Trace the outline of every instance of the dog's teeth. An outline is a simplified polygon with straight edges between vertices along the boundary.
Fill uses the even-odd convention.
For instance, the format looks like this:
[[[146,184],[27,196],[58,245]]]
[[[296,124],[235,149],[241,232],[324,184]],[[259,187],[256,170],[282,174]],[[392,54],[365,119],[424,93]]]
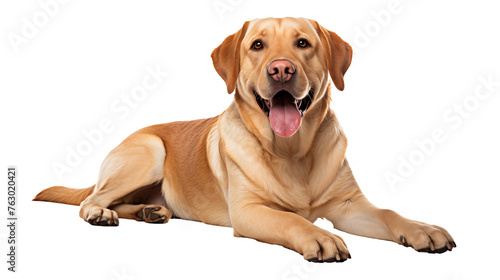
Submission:
[[[264,100],[266,106],[270,109],[270,101],[268,100]]]
[[[294,103],[296,106],[297,110],[301,111],[299,109],[301,105],[302,101],[300,99],[300,101],[296,99],[295,99]]]

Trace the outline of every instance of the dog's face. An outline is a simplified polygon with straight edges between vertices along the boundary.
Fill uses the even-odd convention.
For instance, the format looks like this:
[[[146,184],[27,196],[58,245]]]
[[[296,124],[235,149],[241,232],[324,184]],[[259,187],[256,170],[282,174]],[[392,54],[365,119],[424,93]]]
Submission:
[[[226,82],[229,94],[236,86],[249,114],[269,119],[270,125],[276,134],[286,137],[293,135],[299,128],[303,117],[307,114],[308,110],[320,101],[325,95],[329,73],[338,89],[342,91],[344,87],[343,76],[350,64],[352,52],[350,46],[333,33],[318,25],[315,21],[299,18],[268,18],[246,22],[241,30],[227,38],[212,54],[216,70]]]

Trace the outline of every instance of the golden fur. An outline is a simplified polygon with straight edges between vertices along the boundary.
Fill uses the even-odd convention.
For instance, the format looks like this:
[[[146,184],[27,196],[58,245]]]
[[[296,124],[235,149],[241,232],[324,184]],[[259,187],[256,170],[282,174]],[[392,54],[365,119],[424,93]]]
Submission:
[[[219,116],[209,119],[156,125],[139,130],[127,138],[107,156],[102,165],[96,186],[81,190],[55,187],[44,190],[33,199],[81,205],[80,216],[93,225],[118,225],[118,217],[154,222],[167,222],[171,216],[234,228],[234,235],[252,238],[265,242],[282,245],[298,252],[307,260],[323,262],[343,261],[351,257],[346,245],[340,237],[317,227],[312,223],[319,218],[329,219],[337,229],[359,235],[393,241],[420,251],[441,253],[456,246],[448,232],[440,227],[405,219],[393,211],[376,208],[362,194],[353,176],[345,156],[347,140],[330,106],[329,75],[337,89],[344,90],[344,75],[350,65],[352,53],[351,47],[336,34],[307,19],[285,18],[280,19],[268,18],[246,22],[240,30],[227,38],[212,54],[215,69],[226,83],[228,93],[235,92],[234,102]],[[267,67],[275,59],[286,59],[294,63],[296,70],[294,82],[289,84],[298,100],[307,95],[310,88],[314,89],[314,99],[301,121],[300,128],[292,136],[282,137],[273,132],[268,118],[258,106],[253,91],[258,92],[262,98],[269,99],[274,94],[269,83]],[[256,52],[250,49],[257,38],[265,43],[265,50]],[[305,38],[310,44],[310,48],[298,49],[295,42]]]

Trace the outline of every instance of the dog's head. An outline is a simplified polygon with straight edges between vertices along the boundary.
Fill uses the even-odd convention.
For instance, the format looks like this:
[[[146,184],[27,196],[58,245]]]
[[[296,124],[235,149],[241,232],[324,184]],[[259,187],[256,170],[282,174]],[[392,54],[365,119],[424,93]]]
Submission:
[[[213,51],[212,56],[215,68],[226,83],[228,93],[232,93],[236,88],[247,108],[253,116],[258,112],[261,117],[268,118],[272,129],[279,135],[284,137],[293,135],[299,128],[303,117],[325,96],[328,83],[328,72],[336,87],[340,90],[344,89],[344,75],[350,65],[352,54],[352,48],[336,34],[327,30],[314,21],[300,18],[267,18],[246,22],[238,32],[226,38],[222,44]]]

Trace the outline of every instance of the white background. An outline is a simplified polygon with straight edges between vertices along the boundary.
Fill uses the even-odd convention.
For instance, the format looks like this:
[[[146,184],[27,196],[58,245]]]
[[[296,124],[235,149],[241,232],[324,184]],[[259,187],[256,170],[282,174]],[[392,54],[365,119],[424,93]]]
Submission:
[[[2,279],[298,279],[367,279],[500,279],[497,266],[499,246],[498,203],[500,143],[500,86],[493,87],[490,95],[478,101],[474,92],[489,93],[480,82],[481,77],[500,82],[499,5],[491,1],[395,1],[396,9],[388,7],[390,0],[370,1],[213,1],[73,1],[63,4],[19,45],[15,47],[10,38],[21,35],[26,23],[43,20],[41,1],[3,1],[0,5],[0,77],[1,111],[0,166],[16,165],[18,169],[18,273],[9,273],[4,260],[0,266]],[[296,252],[277,246],[232,236],[232,229],[173,219],[162,226],[122,220],[117,228],[93,227],[78,218],[78,207],[30,201],[41,189],[54,185],[82,188],[95,184],[100,164],[108,152],[135,130],[152,124],[209,117],[220,114],[234,97],[227,94],[225,85],[213,68],[210,53],[226,37],[239,29],[246,19],[283,16],[314,18],[326,28],[336,32],[357,50],[345,78],[346,88],[343,92],[334,90],[332,105],[349,139],[348,158],[361,188],[375,205],[395,210],[407,217],[443,226],[452,234],[459,246],[451,252],[438,255],[418,253],[393,243],[354,236],[334,230],[329,223],[319,220],[317,224],[344,237],[353,258],[342,264],[309,264]],[[148,74],[147,67],[158,68],[170,74],[125,116],[111,109],[112,105],[131,93]],[[65,164],[69,151],[86,140],[83,131],[93,131],[107,118],[114,126],[71,170],[58,177],[53,164]],[[389,172],[397,175],[402,158],[408,160],[412,154],[418,157],[413,172],[402,177],[405,181],[391,187],[384,176]],[[445,138],[422,158],[416,142],[430,137],[435,129],[442,129]],[[5,219],[0,228],[0,260],[6,259],[8,237]],[[6,187],[1,190],[0,217],[6,217]],[[465,101],[467,117],[460,117],[451,110]],[[214,3],[231,8],[221,13],[214,8]],[[443,114],[454,117],[453,121],[444,119]]]

